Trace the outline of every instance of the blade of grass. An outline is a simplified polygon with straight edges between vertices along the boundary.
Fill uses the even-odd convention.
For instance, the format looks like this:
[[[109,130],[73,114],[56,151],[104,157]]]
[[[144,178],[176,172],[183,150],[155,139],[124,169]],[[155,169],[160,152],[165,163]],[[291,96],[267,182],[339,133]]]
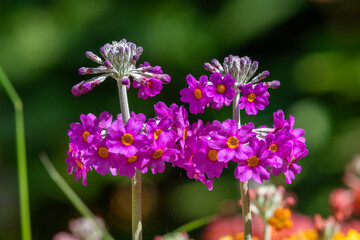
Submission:
[[[109,240],[114,240],[114,238],[108,233],[106,229],[101,226],[95,219],[95,217],[85,204],[66,182],[62,177],[57,171],[50,161],[48,157],[45,153],[41,153],[39,157],[50,176],[58,186],[64,193],[66,195],[73,205],[78,211],[81,214],[85,217],[92,221],[94,225],[95,226],[102,232],[104,239]]]
[[[3,70],[0,65],[0,81],[3,85],[6,92],[14,105],[15,111],[16,142],[17,148],[18,175],[19,187],[19,196],[20,204],[22,239],[25,240],[31,240],[31,224],[30,219],[29,196],[28,186],[27,165],[26,157],[25,138],[24,122],[23,111],[23,104],[18,94]]]
[[[189,232],[196,229],[201,227],[209,223],[214,216],[208,216],[206,217],[200,218],[185,224],[182,226],[173,231],[174,232]]]

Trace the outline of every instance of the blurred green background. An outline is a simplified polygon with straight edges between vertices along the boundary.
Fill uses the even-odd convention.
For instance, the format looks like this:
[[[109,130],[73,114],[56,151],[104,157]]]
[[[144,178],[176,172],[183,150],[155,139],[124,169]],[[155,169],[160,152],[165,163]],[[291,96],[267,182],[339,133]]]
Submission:
[[[197,78],[208,73],[203,68],[203,63],[215,58],[221,61],[228,55],[249,56],[260,63],[259,71],[270,70],[270,80],[280,80],[282,85],[278,90],[270,90],[270,105],[256,116],[243,116],[243,122],[253,121],[256,125],[272,125],[272,113],[279,109],[296,117],[295,127],[305,128],[310,154],[299,163],[304,168],[291,185],[287,185],[282,177],[272,180],[299,195],[298,210],[306,214],[329,214],[328,195],[335,186],[340,186],[344,166],[360,148],[360,5],[358,0],[238,0],[222,1],[210,0],[160,1],[70,0],[48,1],[44,0],[22,1],[5,0],[0,2],[0,63],[17,90],[24,103],[30,198],[33,239],[50,239],[56,232],[68,230],[67,225],[68,220],[80,216],[49,176],[38,158],[40,152],[46,152],[59,171],[95,214],[103,217],[115,239],[130,239],[131,234],[129,181],[126,177],[100,176],[94,172],[88,175],[88,187],[72,180],[73,176],[67,175],[64,161],[68,144],[67,130],[71,122],[79,121],[80,114],[90,112],[97,115],[106,110],[115,116],[120,111],[115,81],[110,79],[81,97],[74,97],[70,91],[72,86],[84,79],[76,73],[80,66],[97,66],[84,56],[88,50],[97,54],[100,47],[109,41],[125,39],[143,47],[144,51],[138,63],[148,61],[152,65],[160,65],[172,78],[172,83],[165,85],[161,95],[145,100],[139,100],[135,88],[129,91],[130,110],[145,113],[149,118],[154,116],[153,105],[159,101],[179,103],[179,90],[186,87],[185,76],[190,73]],[[144,177],[144,239],[151,239],[156,235],[166,233],[191,220],[216,213],[223,208],[230,208],[222,201],[227,200],[236,202],[239,196],[237,184],[233,177],[234,166],[230,166],[219,179],[214,181],[214,190],[209,192],[202,183],[188,180],[185,172],[169,165],[164,173],[156,176],[147,173]],[[0,239],[20,239],[20,233],[13,105],[0,87]],[[213,110],[208,108],[203,116],[191,117],[192,122],[199,117],[206,121],[217,119],[221,121],[231,117],[231,109]],[[189,234],[197,239],[199,231]]]

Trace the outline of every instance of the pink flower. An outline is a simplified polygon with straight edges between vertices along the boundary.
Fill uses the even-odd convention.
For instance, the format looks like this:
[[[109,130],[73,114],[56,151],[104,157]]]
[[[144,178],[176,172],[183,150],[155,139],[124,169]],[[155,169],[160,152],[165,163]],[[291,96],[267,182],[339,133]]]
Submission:
[[[245,182],[252,178],[257,182],[261,184],[263,180],[268,180],[270,176],[270,171],[266,168],[272,166],[276,163],[274,157],[275,153],[271,150],[267,150],[266,147],[265,141],[256,139],[258,138],[254,138],[250,141],[249,145],[251,149],[251,152],[246,152],[239,158],[234,159],[235,162],[239,163],[235,170],[235,178],[240,179],[240,181]]]
[[[143,126],[143,122],[138,119],[137,121],[135,117],[131,117],[127,122],[125,126],[124,126],[123,122],[119,120],[115,120],[109,128],[109,133],[110,137],[107,142],[107,146],[111,152],[124,154],[129,157],[137,153],[137,151],[145,147],[148,141],[147,135],[141,133]]]
[[[220,73],[216,72],[214,74],[210,75],[210,81],[211,81],[213,85],[208,85],[206,88],[206,93],[207,95],[210,99],[212,103],[212,107],[216,109],[221,109],[223,105],[228,106],[230,105],[232,101],[235,94],[235,89],[232,88],[233,84],[234,86],[235,80],[230,76],[232,75],[228,74],[223,77],[222,77]]]
[[[183,102],[186,102],[190,104],[189,109],[190,113],[194,114],[203,113],[206,105],[208,105],[209,101],[206,92],[205,88],[207,84],[208,80],[207,76],[202,76],[199,78],[199,82],[191,75],[189,74],[186,78],[186,80],[189,86],[189,88],[182,89],[180,92],[181,96],[180,100]]]
[[[218,132],[213,132],[209,135],[213,138],[209,142],[209,147],[218,150],[217,156],[218,162],[229,162],[232,158],[241,159],[248,154],[245,153],[250,153],[252,152],[249,146],[245,145],[250,139],[256,135],[252,131],[254,128],[252,122],[245,126],[243,126],[239,129],[236,121],[232,119],[228,119],[222,123],[222,129]]]
[[[65,159],[65,163],[68,164],[67,169],[67,173],[70,175],[75,167],[74,173],[75,177],[74,178],[75,181],[79,180],[82,176],[82,184],[86,186],[87,184],[87,180],[86,178],[87,172],[92,170],[91,166],[89,166],[85,165],[82,155],[77,146],[77,145],[70,143],[69,148],[67,152],[68,158]]]
[[[268,97],[270,96],[268,92],[267,93],[267,88],[263,83],[259,83],[254,87],[253,88],[253,84],[250,83],[245,85],[241,85],[241,93],[242,95],[239,100],[239,106],[240,110],[245,108],[246,113],[249,115],[256,115],[257,113],[257,109],[261,110],[265,110],[265,106],[269,105]]]

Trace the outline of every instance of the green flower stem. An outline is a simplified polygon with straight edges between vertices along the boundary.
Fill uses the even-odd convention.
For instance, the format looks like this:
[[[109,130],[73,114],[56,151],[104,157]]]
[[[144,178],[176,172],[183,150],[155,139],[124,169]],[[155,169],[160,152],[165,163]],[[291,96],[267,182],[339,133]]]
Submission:
[[[71,202],[74,207],[78,210],[78,212],[91,221],[98,229],[102,234],[105,240],[114,240],[114,238],[109,234],[105,228],[100,225],[93,214],[88,208],[85,204],[80,198],[71,188],[57,171],[50,161],[48,157],[45,153],[41,153],[39,157],[50,176],[58,186],[61,189]]]
[[[132,190],[132,240],[142,240],[142,210],[141,177],[141,173],[137,168],[131,182]],[[122,84],[122,80],[120,77],[117,81],[121,111],[124,124],[129,120],[130,116],[126,87]]]
[[[22,238],[24,240],[31,240],[31,224],[30,219],[29,196],[28,186],[27,165],[26,157],[25,138],[24,122],[23,109],[23,105],[21,100],[19,96],[8,78],[3,70],[0,65],[0,80],[2,83],[6,92],[14,105],[15,111],[16,140],[17,150],[18,172],[19,192],[21,220]]]
[[[239,179],[241,197],[242,203],[242,210],[244,229],[244,240],[252,240],[252,219],[250,207],[249,187],[248,182],[241,182]],[[240,94],[241,93],[237,92],[234,97],[233,102],[233,119],[237,121],[239,127],[241,127],[240,109],[238,107],[238,102],[240,98]]]
[[[197,229],[208,224],[211,220],[214,217],[212,216],[207,216],[209,217],[205,217],[198,219],[197,219],[188,223],[187,223],[173,231],[174,232],[189,232],[193,230]]]

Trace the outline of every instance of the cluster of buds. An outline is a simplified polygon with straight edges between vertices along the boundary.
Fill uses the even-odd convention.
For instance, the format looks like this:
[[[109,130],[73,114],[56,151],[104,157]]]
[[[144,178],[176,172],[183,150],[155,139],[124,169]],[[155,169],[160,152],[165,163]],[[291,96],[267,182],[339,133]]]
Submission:
[[[130,77],[133,81],[133,87],[139,88],[138,97],[145,99],[148,97],[152,97],[160,93],[162,89],[162,84],[168,84],[171,80],[168,74],[163,74],[161,67],[157,66],[153,67],[148,63],[141,64],[137,69],[135,65],[143,51],[143,47],[137,47],[134,43],[128,42],[124,38],[123,40],[106,44],[100,48],[100,52],[104,60],[90,51],[86,52],[86,56],[93,61],[101,65],[95,68],[89,68],[83,67],[79,69],[79,75],[96,74],[101,74],[88,80],[81,81],[81,82],[72,87],[72,92],[75,96],[79,96],[88,92],[94,88],[97,85],[103,82],[106,78],[111,77],[118,81],[129,89],[131,84]]]

